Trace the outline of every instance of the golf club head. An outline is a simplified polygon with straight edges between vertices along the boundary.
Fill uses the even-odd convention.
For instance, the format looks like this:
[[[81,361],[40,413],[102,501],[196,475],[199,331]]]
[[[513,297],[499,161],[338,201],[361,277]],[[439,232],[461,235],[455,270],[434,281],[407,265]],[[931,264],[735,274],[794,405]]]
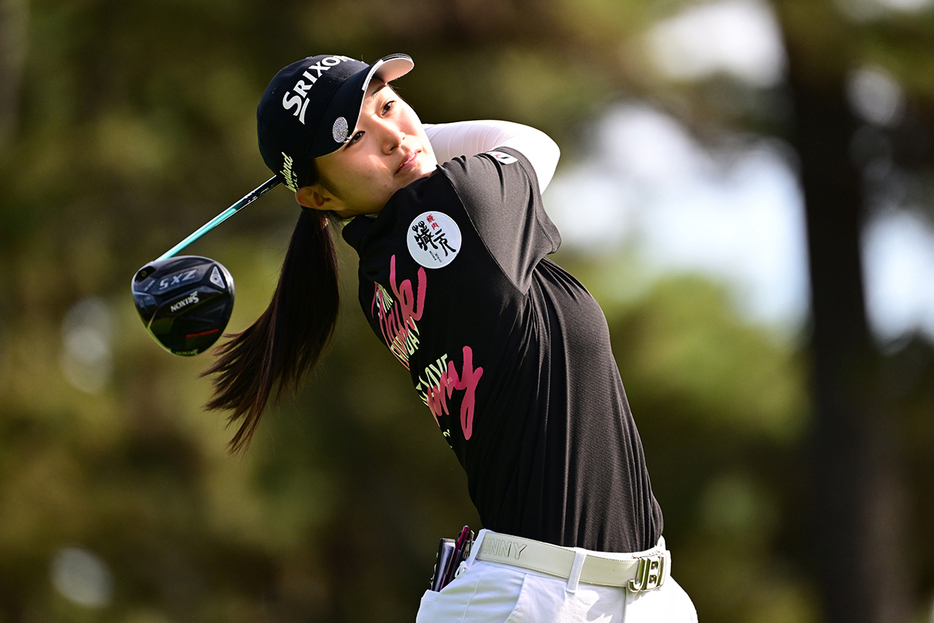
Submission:
[[[178,256],[154,261],[141,268],[133,278],[132,287],[135,306],[147,330],[169,352],[182,356],[194,356],[210,348],[222,334],[229,320],[234,305],[234,282],[228,270],[216,260],[197,256]]]

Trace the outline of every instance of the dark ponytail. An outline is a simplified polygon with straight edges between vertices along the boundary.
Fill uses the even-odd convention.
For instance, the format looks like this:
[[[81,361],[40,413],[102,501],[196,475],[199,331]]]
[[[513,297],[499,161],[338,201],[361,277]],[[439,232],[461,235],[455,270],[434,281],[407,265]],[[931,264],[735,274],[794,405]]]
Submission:
[[[214,395],[205,408],[212,410],[231,410],[227,425],[240,421],[239,428],[229,444],[230,453],[235,453],[247,447],[274,388],[277,400],[284,390],[296,390],[304,375],[315,366],[333,332],[339,308],[337,256],[325,213],[302,207],[302,212],[291,238],[276,289],[268,307],[254,324],[216,349],[217,360],[202,376],[214,375]]]

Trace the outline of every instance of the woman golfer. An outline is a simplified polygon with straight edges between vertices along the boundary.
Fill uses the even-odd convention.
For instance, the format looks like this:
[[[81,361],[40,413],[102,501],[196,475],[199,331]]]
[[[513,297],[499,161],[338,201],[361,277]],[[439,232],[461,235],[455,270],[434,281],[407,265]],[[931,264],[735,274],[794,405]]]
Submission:
[[[467,474],[468,488],[484,526],[448,584],[423,596],[417,619],[419,623],[471,622],[696,621],[695,607],[671,577],[671,558],[662,538],[662,514],[653,494],[640,440],[612,353],[606,320],[598,304],[578,281],[546,257],[560,246],[560,234],[543,209],[541,194],[553,175],[560,152],[552,140],[537,130],[507,122],[485,121],[425,126],[389,84],[412,69],[412,59],[400,53],[369,65],[343,56],[325,55],[306,58],[279,71],[266,90],[257,109],[259,146],[266,164],[294,192],[302,209],[271,304],[255,324],[225,344],[208,373],[215,375],[216,392],[209,407],[230,410],[240,427],[231,443],[236,450],[248,442],[274,387],[292,389],[315,364],[334,327],[338,304],[336,264],[328,221],[346,221],[341,235],[359,254],[359,303],[373,330],[395,359],[410,371],[413,385]]]

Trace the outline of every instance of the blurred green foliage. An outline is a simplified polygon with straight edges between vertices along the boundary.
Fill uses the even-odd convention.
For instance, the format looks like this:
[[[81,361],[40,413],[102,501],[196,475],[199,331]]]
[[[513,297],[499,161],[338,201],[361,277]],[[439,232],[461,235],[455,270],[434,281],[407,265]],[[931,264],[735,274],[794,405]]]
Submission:
[[[573,159],[580,127],[617,97],[650,96],[689,109],[700,128],[724,124],[756,130],[775,126],[774,100],[746,92],[748,109],[716,105],[742,88],[724,81],[697,88],[660,86],[632,45],[649,24],[688,3],[595,0],[414,0],[402,6],[388,0],[261,1],[0,0],[0,406],[0,622],[218,622],[412,621],[430,574],[437,540],[467,523],[479,528],[460,470],[402,370],[373,338],[354,305],[354,257],[343,247],[345,309],[331,350],[303,392],[270,410],[248,454],[229,458],[223,418],[200,410],[211,388],[199,375],[209,360],[171,357],[142,331],[128,291],[135,271],[269,176],[255,148],[254,105],[274,70],[302,56],[332,51],[372,60],[392,51],[408,51],[419,67],[399,86],[426,122],[492,117],[534,124],[555,136]],[[624,255],[587,258],[566,250],[557,257],[591,288],[608,313],[619,364],[643,438],[679,580],[691,594],[704,621],[798,623],[818,620],[817,597],[801,562],[806,529],[807,467],[801,455],[810,420],[808,364],[804,346],[742,321],[722,287],[693,276],[671,276],[630,297],[617,297],[621,278],[642,270]],[[934,587],[934,550],[924,536],[934,520],[931,448],[932,358],[929,346],[919,339],[894,352],[886,361],[904,418],[905,509],[916,544],[913,590],[920,600]],[[293,198],[279,188],[189,250],[222,260],[237,280],[237,304],[228,330],[245,329],[267,304],[295,216]],[[932,91],[915,59],[905,54],[899,77]],[[862,40],[884,55],[886,30]]]

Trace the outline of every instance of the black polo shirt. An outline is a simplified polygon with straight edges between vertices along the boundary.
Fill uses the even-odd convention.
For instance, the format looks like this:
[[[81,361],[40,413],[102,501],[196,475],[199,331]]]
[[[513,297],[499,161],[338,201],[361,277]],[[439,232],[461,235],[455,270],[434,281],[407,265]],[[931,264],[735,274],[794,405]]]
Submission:
[[[506,148],[454,160],[396,193],[376,219],[359,216],[345,226],[343,236],[359,254],[359,299],[373,330],[399,362],[410,370],[414,385],[467,474],[470,495],[487,529],[562,545],[601,551],[632,552],[654,547],[662,533],[662,514],[652,492],[641,443],[611,349],[607,322],[598,304],[578,281],[546,257],[560,246],[560,233],[544,211],[534,169],[520,153]]]

